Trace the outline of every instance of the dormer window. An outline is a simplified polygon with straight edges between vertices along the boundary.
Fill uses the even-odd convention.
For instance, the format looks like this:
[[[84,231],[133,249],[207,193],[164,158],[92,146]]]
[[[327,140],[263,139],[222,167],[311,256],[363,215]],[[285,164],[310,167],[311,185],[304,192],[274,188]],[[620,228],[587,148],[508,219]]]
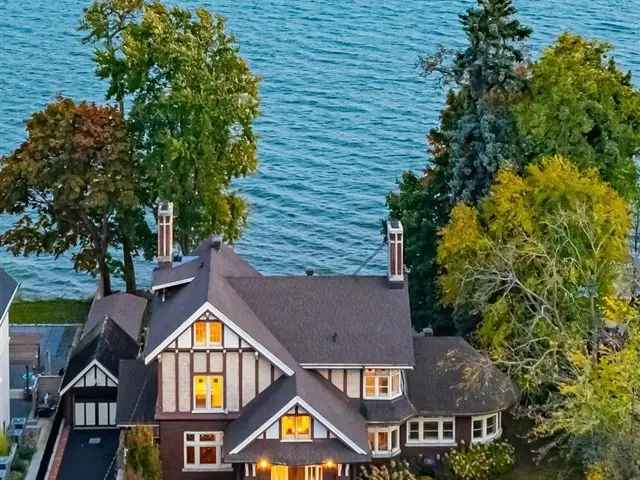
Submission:
[[[311,440],[311,415],[298,413],[296,414],[292,414],[284,415],[281,419],[281,440],[286,441],[302,441]]]
[[[196,321],[193,328],[194,336],[194,346],[203,348],[210,347],[220,347],[222,344],[222,323],[218,321]]]
[[[392,399],[401,395],[401,374],[400,370],[381,369],[365,369],[364,374],[364,399]]]

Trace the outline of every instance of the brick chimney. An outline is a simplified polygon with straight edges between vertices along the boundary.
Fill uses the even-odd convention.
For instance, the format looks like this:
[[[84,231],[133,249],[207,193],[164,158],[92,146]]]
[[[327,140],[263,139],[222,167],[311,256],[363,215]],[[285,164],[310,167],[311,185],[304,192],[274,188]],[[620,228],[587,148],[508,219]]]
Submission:
[[[162,201],[158,208],[157,222],[158,224],[157,260],[159,264],[172,263],[173,247],[173,203]]]
[[[391,286],[401,288],[404,283],[404,268],[403,245],[403,228],[400,220],[390,219],[387,222],[388,265],[388,280]]]

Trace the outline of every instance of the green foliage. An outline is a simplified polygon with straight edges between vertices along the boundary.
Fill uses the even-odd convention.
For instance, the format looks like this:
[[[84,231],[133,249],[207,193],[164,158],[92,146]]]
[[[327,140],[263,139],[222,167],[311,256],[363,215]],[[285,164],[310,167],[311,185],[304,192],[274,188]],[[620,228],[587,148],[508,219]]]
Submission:
[[[161,480],[162,474],[159,447],[155,444],[152,427],[135,427],[126,431],[125,438],[125,445],[127,449],[127,470],[128,474],[127,478],[150,480]]]
[[[52,299],[46,300],[17,300],[12,303],[9,316],[11,324],[52,324],[83,323],[86,321],[90,305],[90,300]]]
[[[13,461],[11,466],[11,470],[17,472],[24,474],[26,473],[28,466],[28,462],[22,459],[18,458]]]
[[[422,179],[411,172],[405,173],[399,184],[399,193],[388,194],[387,201],[391,215],[401,220],[405,230],[405,258],[409,273],[410,295],[414,325],[418,328],[433,326],[437,333],[467,333],[475,322],[471,316],[459,314],[455,316],[455,325],[451,323],[452,311],[440,305],[436,280],[440,268],[436,260],[437,231],[448,222],[453,200],[460,198],[475,202],[482,196],[491,182],[499,166],[513,163],[518,147],[513,131],[514,125],[508,107],[512,97],[522,91],[525,81],[518,67],[525,57],[518,46],[531,32],[515,18],[515,9],[510,0],[478,0],[476,8],[471,8],[460,18],[469,45],[455,54],[452,63],[446,63],[446,50],[421,60],[425,74],[439,73],[451,85],[438,127],[431,130],[428,136],[431,159]]]
[[[33,456],[35,452],[35,449],[31,447],[23,446],[19,446],[17,450],[17,456],[21,459],[25,461],[30,461]]]
[[[632,157],[640,151],[640,92],[632,85],[630,75],[622,72],[610,57],[611,45],[602,42],[586,40],[578,36],[566,33],[559,37],[557,41],[544,51],[541,57],[533,66],[530,87],[515,108],[518,130],[526,138],[530,158],[534,159],[541,155],[560,154],[567,156],[580,168],[596,168],[604,179],[627,199],[636,195],[638,174]]]
[[[497,441],[497,442],[485,444],[476,444],[469,447],[460,449],[456,448],[452,450],[447,454],[445,462],[457,479],[462,480],[492,480],[497,476],[507,473],[513,468],[515,461],[515,451],[513,447],[505,441]]]
[[[26,475],[22,472],[13,471],[9,473],[8,479],[11,480],[23,480],[25,476]]]
[[[459,309],[468,309],[483,316],[477,335],[482,345],[489,349],[494,359],[506,367],[526,393],[540,393],[550,386],[556,386],[572,371],[567,354],[589,337],[590,332],[599,326],[596,309],[587,296],[599,301],[613,292],[622,267],[628,258],[627,234],[630,226],[629,210],[624,200],[599,178],[594,170],[580,171],[563,157],[551,157],[527,168],[526,176],[520,177],[508,169],[500,171],[488,197],[476,208],[461,203],[454,208],[449,225],[443,229],[437,257],[445,270],[440,279],[443,301]]]
[[[360,469],[361,476],[366,480],[416,480],[416,476],[411,471],[409,463],[404,460],[392,460],[387,463],[377,465],[373,464],[368,466],[361,466]]]
[[[146,3],[128,0],[97,1],[87,10],[82,28],[88,32],[86,39],[96,47],[97,74],[109,82],[108,96],[121,102],[127,98],[131,105],[128,121],[135,148],[142,160],[146,205],[153,206],[160,198],[174,201],[176,214],[176,234],[183,251],[189,251],[195,243],[214,232],[221,233],[230,241],[239,237],[246,218],[246,205],[244,199],[231,189],[231,180],[256,172],[256,136],[251,126],[259,111],[258,80],[239,53],[235,39],[225,31],[224,19],[203,9],[192,12],[179,7],[168,8],[159,2]]]
[[[8,456],[11,450],[11,442],[9,437],[7,433],[3,431],[1,432],[0,433],[0,456]]]
[[[118,219],[122,217],[136,218],[144,225],[137,193],[137,172],[129,157],[129,143],[124,121],[116,109],[84,102],[77,104],[66,98],[59,98],[43,110],[32,115],[27,124],[28,138],[19,148],[2,159],[0,170],[0,212],[19,215],[15,224],[0,236],[0,244],[15,254],[51,254],[57,256],[71,251],[75,269],[100,274],[103,291],[107,296],[111,290],[110,276],[115,264],[109,253],[109,247],[117,245],[123,240]]]

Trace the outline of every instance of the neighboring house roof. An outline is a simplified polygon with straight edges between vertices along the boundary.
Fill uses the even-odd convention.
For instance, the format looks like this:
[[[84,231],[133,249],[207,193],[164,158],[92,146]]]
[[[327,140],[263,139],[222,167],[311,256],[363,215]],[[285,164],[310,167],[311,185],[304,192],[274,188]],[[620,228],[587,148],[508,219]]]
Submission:
[[[139,338],[142,323],[148,300],[142,297],[126,293],[114,293],[93,303],[88,315],[88,319],[84,329],[85,334],[90,331],[97,325],[101,323],[106,317],[110,318],[135,340]]]
[[[117,402],[117,425],[121,427],[144,424],[155,424],[155,409],[157,394],[157,362],[146,365],[142,359],[122,359],[119,366],[119,370],[127,373],[121,377],[118,385]]]
[[[416,414],[416,410],[410,401],[406,396],[403,395],[393,400],[362,400],[360,406],[360,410],[363,416],[370,422],[400,423],[412,416]]]
[[[7,273],[0,267],[0,321],[4,316],[4,314],[8,311],[10,304],[16,293],[18,288],[18,283]]]
[[[63,393],[74,384],[77,378],[92,364],[96,362],[117,380],[119,376],[119,364],[121,359],[135,358],[139,350],[138,343],[118,325],[112,319],[107,318],[84,335],[73,351],[65,372],[60,392]]]
[[[385,276],[337,276],[333,277],[317,276],[269,277],[229,278],[229,282],[257,316],[278,338],[301,364],[325,365],[335,364],[376,365],[394,365],[413,366],[413,345],[410,334],[411,320],[407,288],[391,289]]]
[[[345,395],[317,373],[298,368],[293,376],[282,376],[243,409],[242,415],[228,426],[225,432],[224,452],[230,454],[240,453],[246,448],[264,431],[295,405],[300,405],[323,424],[355,452],[365,456],[368,451],[368,438],[365,420]]]
[[[239,334],[249,343],[247,335],[282,363],[279,368],[290,371],[297,363],[262,321],[253,312],[227,281],[228,277],[241,273],[245,274],[253,270],[243,260],[239,259],[231,247],[224,245],[215,248],[213,241],[209,240],[199,247],[202,266],[194,279],[187,285],[170,289],[163,293],[155,296],[151,304],[151,320],[144,353],[147,362],[175,335],[185,328],[192,316],[204,306],[210,306],[224,316],[246,335]],[[251,345],[259,350],[258,345]]]
[[[329,460],[341,464],[369,462],[371,456],[358,454],[346,446],[339,439],[316,439],[312,442],[295,443],[291,442],[282,442],[276,439],[270,440],[258,439],[237,454],[227,454],[222,456],[225,462],[254,462],[260,458],[268,459],[271,464],[302,465],[315,465],[322,464]]]
[[[413,338],[416,363],[414,370],[407,372],[409,397],[419,414],[428,415],[468,415],[488,413],[506,409],[513,405],[517,399],[517,391],[509,378],[492,364],[489,358],[477,351],[463,339],[458,337],[441,337],[417,336]]]

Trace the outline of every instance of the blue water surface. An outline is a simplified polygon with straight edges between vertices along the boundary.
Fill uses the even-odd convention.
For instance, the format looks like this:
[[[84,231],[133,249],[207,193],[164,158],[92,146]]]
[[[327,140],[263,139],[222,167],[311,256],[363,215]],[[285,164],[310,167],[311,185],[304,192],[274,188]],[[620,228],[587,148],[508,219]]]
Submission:
[[[301,274],[308,265],[323,273],[353,273],[379,246],[380,219],[385,215],[384,194],[393,188],[403,169],[422,169],[426,161],[425,133],[436,124],[444,93],[438,83],[421,78],[415,64],[419,55],[433,51],[439,45],[457,48],[465,42],[456,16],[473,2],[466,0],[213,0],[177,2],[190,7],[203,5],[225,16],[253,70],[261,76],[262,116],[258,122],[260,170],[256,176],[237,182],[237,187],[250,199],[251,211],[247,231],[236,249],[263,273]],[[81,44],[76,25],[87,2],[78,0],[0,0],[0,153],[8,153],[25,139],[24,120],[60,93],[78,99],[103,100],[104,85],[94,77],[90,48]],[[640,78],[640,0],[516,0],[522,19],[535,29],[530,49],[533,55],[565,29],[609,41],[615,45],[617,62]],[[22,282],[22,296],[89,296],[96,282],[88,275],[75,273],[68,258],[34,257],[18,259],[0,250],[0,265]],[[386,268],[383,249],[361,271],[378,273]],[[147,283],[152,264],[139,264],[142,284]],[[0,216],[0,232],[7,228],[13,219]]]

